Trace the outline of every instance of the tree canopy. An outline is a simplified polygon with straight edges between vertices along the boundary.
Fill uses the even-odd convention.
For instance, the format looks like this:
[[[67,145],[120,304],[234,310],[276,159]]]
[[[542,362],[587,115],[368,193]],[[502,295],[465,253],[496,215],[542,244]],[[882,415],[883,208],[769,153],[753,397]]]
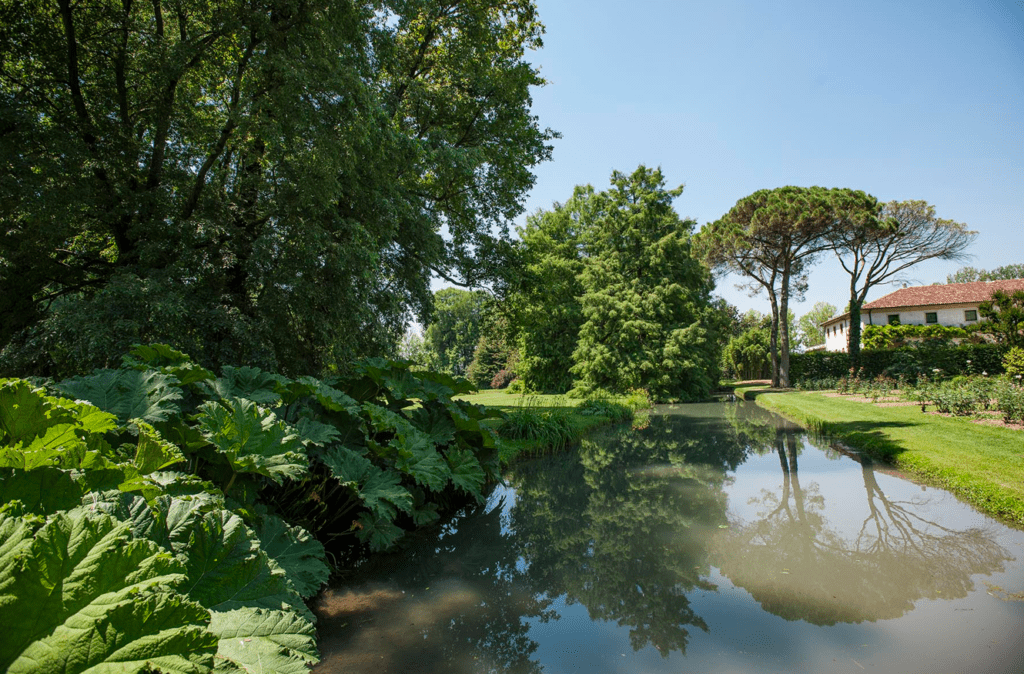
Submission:
[[[453,288],[444,288],[435,293],[434,314],[424,333],[424,341],[428,356],[428,364],[432,369],[464,377],[473,358],[475,348],[481,335],[481,324],[490,296],[484,291],[469,291]]]
[[[640,166],[630,175],[613,171],[611,189],[589,196],[586,222],[589,226],[588,253],[580,279],[584,291],[580,301],[583,319],[573,357],[576,386],[582,393],[598,389],[622,392],[632,388],[646,388],[657,400],[697,400],[707,397],[718,380],[718,312],[710,305],[713,284],[706,268],[692,256],[690,239],[695,222],[680,218],[671,204],[683,188],[667,189],[661,171]]]
[[[747,277],[753,289],[766,291],[770,301],[772,317],[770,346],[772,359],[772,382],[774,386],[788,386],[790,341],[788,306],[791,296],[801,296],[806,287],[806,276],[815,257],[830,246],[827,235],[843,222],[864,215],[870,217],[877,201],[862,192],[842,188],[800,187],[788,186],[770,190],[762,190],[742,199],[719,220],[704,227],[698,238],[698,246],[709,265],[719,270],[735,272]]]
[[[824,330],[820,324],[837,314],[837,308],[826,302],[820,301],[815,303],[811,310],[799,318],[799,332],[802,345],[806,348],[824,344],[825,340]]]
[[[843,210],[843,216],[838,226],[833,229],[829,237],[842,266],[850,278],[850,327],[847,332],[848,347],[852,362],[856,362],[860,349],[860,312],[869,290],[875,286],[895,280],[900,273],[912,266],[929,259],[958,260],[966,257],[965,250],[977,236],[977,232],[968,230],[965,224],[938,218],[933,207],[923,201],[893,201],[880,206],[877,217],[869,211],[869,203],[846,205]]]
[[[530,114],[530,87],[545,83],[523,54],[541,45],[542,28],[531,0],[395,0],[344,2],[337,0],[215,0],[197,5],[166,0],[32,3],[0,0],[0,147],[4,165],[0,186],[0,341],[5,364],[23,373],[60,374],[110,363],[132,342],[169,341],[211,364],[244,362],[293,373],[328,370],[355,354],[386,351],[397,343],[410,312],[429,315],[431,273],[467,284],[504,283],[509,227],[533,181],[532,168],[550,156],[551,133]]]
[[[984,281],[1007,280],[1024,278],[1024,263],[1019,264],[1013,264],[997,267],[991,270],[978,269],[969,266],[960,268],[953,274],[947,276],[946,283],[948,284]]]
[[[1012,293],[1007,293],[1003,291],[995,291],[991,299],[979,305],[979,314],[988,321],[982,325],[984,330],[989,331],[994,335],[998,342],[1006,344],[1012,347],[1024,347],[1024,291],[1019,290]]]

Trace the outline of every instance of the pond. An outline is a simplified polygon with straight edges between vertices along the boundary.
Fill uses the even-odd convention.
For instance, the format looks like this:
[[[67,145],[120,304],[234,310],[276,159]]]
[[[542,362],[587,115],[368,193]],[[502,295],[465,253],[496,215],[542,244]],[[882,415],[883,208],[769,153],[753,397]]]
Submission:
[[[326,592],[317,609],[323,660],[316,672],[794,672],[1022,672],[1024,663],[1024,533],[979,514],[944,491],[910,482],[891,469],[807,433],[748,402],[719,403],[659,407],[647,429],[610,428],[584,439],[579,449],[516,465],[481,507],[470,509],[439,528],[413,536],[404,550],[372,558],[341,586]]]

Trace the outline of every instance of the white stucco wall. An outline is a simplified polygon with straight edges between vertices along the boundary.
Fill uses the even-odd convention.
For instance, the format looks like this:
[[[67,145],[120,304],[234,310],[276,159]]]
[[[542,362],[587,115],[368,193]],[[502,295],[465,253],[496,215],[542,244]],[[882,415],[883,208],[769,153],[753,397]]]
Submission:
[[[979,322],[965,320],[965,310],[972,310],[977,312],[978,304],[962,304],[957,305],[910,307],[903,307],[871,310],[870,313],[866,310],[862,313],[861,320],[862,331],[868,324],[883,325],[888,324],[888,315],[898,314],[902,325],[926,325],[926,313],[933,312],[937,314],[937,325],[963,327]],[[826,351],[847,351],[849,316],[836,321],[824,324]]]

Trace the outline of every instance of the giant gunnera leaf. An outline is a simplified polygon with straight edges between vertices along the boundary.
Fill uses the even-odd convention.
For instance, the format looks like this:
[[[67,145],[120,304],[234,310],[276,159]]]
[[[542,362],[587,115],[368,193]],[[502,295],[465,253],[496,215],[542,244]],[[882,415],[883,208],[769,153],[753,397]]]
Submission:
[[[229,462],[233,471],[237,473],[253,473],[265,476],[280,484],[286,478],[300,479],[308,473],[308,460],[300,437],[290,432],[290,428],[273,414],[247,399],[234,398],[221,402],[210,401],[200,406],[198,424],[204,435]]]
[[[81,672],[133,672],[202,673],[212,669],[218,638],[207,630],[209,612],[173,589],[183,579],[182,564],[151,541],[133,538],[129,525],[83,507],[53,516],[46,524],[38,527],[37,521],[0,515],[0,634],[0,668],[12,674],[24,672],[70,674]]]
[[[92,374],[65,380],[57,385],[57,389],[69,397],[87,401],[104,411],[114,414],[122,425],[132,419],[140,419],[148,423],[162,422],[181,413],[177,402],[181,399],[177,378],[152,370],[105,370],[95,370]]]
[[[312,623],[294,613],[255,608],[244,608],[223,612],[212,612],[210,630],[220,638],[217,652],[218,670],[233,671],[232,666],[246,672],[260,672],[282,674],[308,674],[310,666],[319,661],[315,640],[315,631]]]
[[[266,515],[257,531],[263,551],[286,572],[288,581],[301,597],[307,598],[313,596],[328,579],[330,570],[326,563],[326,553],[322,544],[301,527],[291,526],[278,516]]]

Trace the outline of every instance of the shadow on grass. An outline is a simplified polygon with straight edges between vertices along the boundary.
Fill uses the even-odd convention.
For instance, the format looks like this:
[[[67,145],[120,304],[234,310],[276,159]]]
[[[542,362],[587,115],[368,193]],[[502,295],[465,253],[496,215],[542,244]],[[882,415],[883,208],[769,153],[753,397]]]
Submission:
[[[817,419],[806,419],[803,424],[814,435],[827,440],[838,440],[852,447],[875,457],[890,461],[908,449],[904,445],[888,436],[885,431],[892,428],[907,428],[921,425],[913,422],[899,421],[855,421],[839,422]]]

